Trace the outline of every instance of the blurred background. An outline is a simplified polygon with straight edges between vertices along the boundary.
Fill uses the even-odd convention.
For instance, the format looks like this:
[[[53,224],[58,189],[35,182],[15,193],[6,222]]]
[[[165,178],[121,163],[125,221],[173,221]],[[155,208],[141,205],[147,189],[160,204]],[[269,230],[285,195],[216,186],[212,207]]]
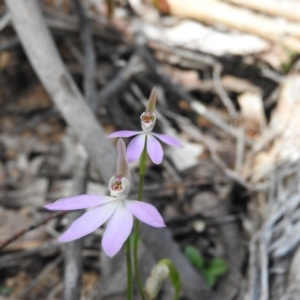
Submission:
[[[300,292],[300,197],[299,193],[300,123],[300,0],[56,0],[0,0],[0,299],[53,300],[125,299],[126,281],[123,253],[110,260],[103,254],[100,245],[103,228],[75,243],[58,245],[57,238],[78,214],[54,214],[43,209],[43,205],[63,197],[78,194],[106,194],[108,180],[115,172],[115,140],[108,140],[104,137],[115,130],[140,130],[140,116],[153,87],[157,87],[156,132],[174,135],[184,144],[184,148],[164,147],[165,155],[162,165],[148,164],[145,181],[144,199],[157,207],[167,223],[167,231],[147,232],[142,230],[140,245],[140,260],[143,282],[147,279],[156,261],[166,257],[171,259],[181,275],[180,299],[193,300],[226,299],[268,300],[298,300]],[[167,300],[173,299],[174,292],[169,280],[165,280],[156,299]],[[137,199],[138,164],[133,164],[131,199]]]

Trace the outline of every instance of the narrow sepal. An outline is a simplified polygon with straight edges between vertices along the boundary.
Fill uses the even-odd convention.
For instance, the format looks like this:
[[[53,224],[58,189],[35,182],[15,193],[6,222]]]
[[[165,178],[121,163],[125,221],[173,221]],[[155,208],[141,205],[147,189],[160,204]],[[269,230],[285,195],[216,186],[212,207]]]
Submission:
[[[127,159],[127,155],[126,148],[124,141],[120,138],[117,143],[118,160],[117,165],[117,175],[122,175],[122,176],[127,178],[130,182],[131,180],[131,176],[129,167]]]
[[[146,112],[150,112],[153,113],[156,107],[157,93],[157,91],[155,87],[152,90],[148,101],[147,104]]]

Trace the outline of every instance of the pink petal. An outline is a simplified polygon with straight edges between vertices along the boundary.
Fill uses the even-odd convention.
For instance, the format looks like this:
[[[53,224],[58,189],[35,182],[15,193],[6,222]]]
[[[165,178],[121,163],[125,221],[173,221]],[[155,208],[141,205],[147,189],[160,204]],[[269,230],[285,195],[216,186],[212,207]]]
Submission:
[[[130,137],[138,134],[142,132],[136,131],[130,131],[124,130],[122,131],[117,131],[112,133],[107,136],[107,138],[126,137]]]
[[[45,205],[44,207],[50,210],[74,210],[87,208],[97,206],[105,203],[111,201],[111,198],[106,196],[96,195],[78,195],[80,196],[76,196],[67,198],[63,198],[58,200],[53,203]]]
[[[146,135],[146,134],[141,133],[143,134],[140,134],[136,137],[131,140],[127,148],[127,154],[128,162],[132,163],[133,162],[137,160],[140,156],[144,148]]]
[[[183,147],[182,143],[177,139],[174,137],[167,135],[164,134],[150,133],[155,136],[162,141],[167,144],[171,146],[178,147]]]
[[[82,237],[92,232],[101,226],[105,222],[107,221],[114,212],[119,202],[120,201],[112,201],[110,202],[90,210],[85,213],[80,217],[73,222],[66,232],[61,235],[58,240],[60,242],[68,242]]]
[[[159,164],[162,162],[163,156],[163,151],[162,147],[155,137],[154,137],[150,134],[148,134],[147,137],[147,151],[151,159],[155,164]]]
[[[102,239],[102,246],[106,254],[111,257],[115,255],[121,248],[123,244],[126,240],[130,234],[133,224],[133,218],[131,212],[127,208],[124,201],[120,201],[117,208],[112,216],[108,221],[106,229]]]
[[[165,225],[162,217],[158,211],[155,207],[149,204],[139,201],[131,200],[127,200],[126,203],[127,208],[128,208],[133,215],[141,221],[151,226],[156,227],[164,227],[167,225]]]

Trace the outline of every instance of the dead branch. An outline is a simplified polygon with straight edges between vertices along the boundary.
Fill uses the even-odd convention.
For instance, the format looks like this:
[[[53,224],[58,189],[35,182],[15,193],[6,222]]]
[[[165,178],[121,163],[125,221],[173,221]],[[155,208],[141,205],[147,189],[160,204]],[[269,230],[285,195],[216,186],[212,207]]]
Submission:
[[[230,28],[235,29],[257,35],[265,39],[282,45],[295,51],[300,52],[300,40],[298,39],[300,35],[300,25],[290,23],[274,25],[274,20],[268,17],[257,14],[248,10],[215,0],[206,1],[190,0],[186,1],[174,0],[167,0],[166,2],[168,6],[168,12],[177,16],[190,18],[209,24],[213,25],[217,23],[222,24]]]
[[[165,75],[161,68],[156,62],[155,60],[149,52],[145,47],[139,47],[138,52],[143,58],[147,64],[149,68],[158,78],[162,85],[166,86],[168,88],[179,97],[184,100],[188,102],[193,110],[197,113],[205,117],[209,121],[213,124],[226,132],[230,135],[236,138],[239,138],[239,131],[227,123],[225,122],[201,103],[197,101],[188,93],[181,87],[177,85],[169,78]]]
[[[26,295],[27,294],[44,279],[48,277],[53,270],[60,264],[61,264],[63,259],[62,255],[59,255],[56,259],[49,263],[34,280],[33,280],[22,290],[18,293],[18,298],[24,299]]]
[[[79,32],[80,31],[82,47],[84,52],[84,62],[83,66],[84,70],[84,74],[83,78],[84,84],[84,92],[87,103],[92,110],[96,112],[96,98],[97,98],[95,81],[96,77],[96,60],[92,37],[90,27],[81,0],[74,0],[75,7],[80,21],[79,26],[80,24]],[[82,263],[82,238],[71,242],[66,245],[64,272],[64,300],[79,300],[81,296]],[[74,195],[79,195],[85,193],[87,182],[87,176],[88,158],[86,153],[82,146],[78,144],[78,157],[74,179]],[[73,212],[70,216],[70,220],[73,221],[81,215],[81,212]]]
[[[237,111],[232,102],[232,101],[226,92],[222,84],[221,79],[222,65],[218,63],[216,63],[214,64],[213,73],[213,81],[215,89],[224,105],[232,118],[235,119],[239,116],[238,115]]]
[[[42,6],[42,9],[45,15],[46,22],[50,30],[54,32],[59,32],[60,34],[65,33],[78,33],[79,26],[79,22],[80,22],[76,16],[68,15],[62,12],[59,12],[46,6]],[[90,24],[90,29],[93,36],[112,42],[121,42],[123,39],[120,33],[116,29],[111,26],[110,27],[111,23],[99,24],[94,22]]]
[[[26,53],[39,78],[55,103],[58,109],[68,124],[73,128],[81,143],[85,146],[92,161],[97,170],[106,183],[112,174],[114,174],[116,157],[115,151],[109,141],[105,138],[105,134],[92,113],[85,103],[83,98],[72,78],[63,64],[47,27],[46,26],[38,4],[36,0],[23,1],[13,0],[7,0],[6,3],[11,12],[14,26]]]
[[[224,162],[220,157],[217,152],[214,148],[207,140],[204,135],[200,132],[196,126],[195,126],[186,118],[164,111],[164,113],[174,117],[177,121],[178,125],[182,130],[184,132],[190,136],[195,140],[203,144],[207,148],[211,155],[211,157],[214,162],[227,177],[244,187],[245,189],[252,190],[253,188],[239,173],[235,171],[228,168]]]
[[[82,262],[82,239],[80,239],[67,243],[65,252],[64,265],[64,300],[75,300],[80,299],[81,293]],[[74,195],[84,194],[86,189],[87,179],[87,170],[88,162],[87,155],[82,145],[77,145],[78,158],[76,161],[76,168],[74,177],[74,181],[73,185]],[[68,216],[71,222],[78,218],[81,214],[81,212],[73,212]]]
[[[79,29],[81,38],[81,42],[84,54],[84,63],[83,67],[84,71],[84,92],[86,100],[92,111],[96,112],[97,108],[97,97],[95,81],[96,79],[96,57],[93,42],[91,31],[86,15],[83,4],[82,4],[81,0],[73,0],[80,21],[79,25]]]
[[[103,104],[107,102],[110,98],[114,96],[118,93],[122,91],[129,83],[132,78],[136,75],[147,72],[147,68],[144,63],[141,59],[137,54],[133,54],[128,63],[125,67],[121,69],[113,79],[106,85],[102,88],[98,95],[98,104]]]
[[[295,21],[300,21],[300,3],[295,1],[282,1],[270,0],[266,1],[256,0],[224,0],[226,1],[236,5],[242,6],[264,13],[274,16],[280,17],[284,17],[290,20]]]

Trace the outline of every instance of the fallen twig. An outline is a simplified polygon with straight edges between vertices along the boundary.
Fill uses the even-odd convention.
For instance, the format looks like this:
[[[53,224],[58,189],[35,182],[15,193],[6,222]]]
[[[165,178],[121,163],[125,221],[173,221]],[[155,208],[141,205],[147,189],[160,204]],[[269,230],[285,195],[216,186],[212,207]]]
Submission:
[[[49,27],[53,33],[58,32],[61,34],[65,32],[66,34],[73,33],[78,33],[79,25],[79,21],[77,17],[73,15],[69,15],[50,8],[47,6],[42,6],[42,9],[45,14],[46,23]],[[110,22],[103,22],[100,24],[97,22],[92,22],[90,27],[93,37],[100,38],[110,42],[116,42],[114,43],[122,42],[123,39],[121,33],[113,27],[112,27]]]
[[[231,100],[223,87],[222,82],[221,84],[221,79],[222,65],[219,63],[215,63],[213,67],[213,81],[215,89],[221,100],[232,118],[236,119],[238,116],[237,110],[235,108]]]
[[[246,181],[242,177],[239,173],[233,170],[229,169],[220,157],[215,149],[211,145],[207,140],[201,133],[196,126],[195,126],[186,118],[164,110],[163,112],[167,115],[174,118],[177,122],[179,127],[187,134],[191,136],[194,140],[199,142],[203,144],[209,151],[212,159],[216,165],[220,168],[222,172],[232,180],[236,182],[245,188],[249,190],[253,189],[252,185]]]
[[[67,243],[65,252],[64,265],[64,300],[75,300],[80,299],[81,293],[82,264],[82,238],[74,241]],[[85,193],[87,180],[87,168],[88,164],[87,155],[83,149],[82,145],[78,145],[78,158],[76,161],[76,167],[73,185],[74,196]],[[69,217],[71,222],[78,218],[81,214],[81,212],[75,212],[77,211],[71,213]]]
[[[215,114],[208,109],[201,103],[197,101],[188,93],[181,87],[172,82],[172,80],[167,77],[149,52],[145,47],[139,47],[138,51],[142,57],[143,57],[149,68],[158,78],[161,83],[168,88],[179,97],[184,100],[188,102],[193,110],[199,114],[203,116],[209,121],[216,126],[220,128],[235,138],[239,138],[239,133],[236,129],[225,122],[221,119]]]
[[[63,259],[62,255],[59,255],[58,257],[47,265],[36,278],[35,278],[22,290],[18,293],[17,298],[19,298],[24,299],[24,298],[28,292],[29,292],[43,280],[48,277],[53,270],[63,261]]]
[[[81,0],[73,0],[80,21],[79,26],[82,47],[84,52],[84,62],[83,66],[84,72],[84,91],[85,97],[92,111],[97,111],[97,97],[95,81],[96,79],[96,57],[93,42],[91,31],[86,15],[83,4],[82,4]]]
[[[59,212],[51,215],[45,218],[40,221],[29,226],[19,231],[7,239],[1,242],[0,245],[0,251],[14,241],[18,239],[22,236],[28,232],[36,229],[40,226],[45,224],[51,220],[62,216],[66,214],[68,212],[64,211],[63,212]]]
[[[121,69],[113,79],[106,85],[102,88],[98,95],[98,104],[103,104],[107,102],[110,98],[114,96],[118,93],[122,91],[129,83],[133,76],[138,75],[147,71],[147,67],[146,66],[139,56],[135,54],[133,54],[128,63],[125,67]]]

